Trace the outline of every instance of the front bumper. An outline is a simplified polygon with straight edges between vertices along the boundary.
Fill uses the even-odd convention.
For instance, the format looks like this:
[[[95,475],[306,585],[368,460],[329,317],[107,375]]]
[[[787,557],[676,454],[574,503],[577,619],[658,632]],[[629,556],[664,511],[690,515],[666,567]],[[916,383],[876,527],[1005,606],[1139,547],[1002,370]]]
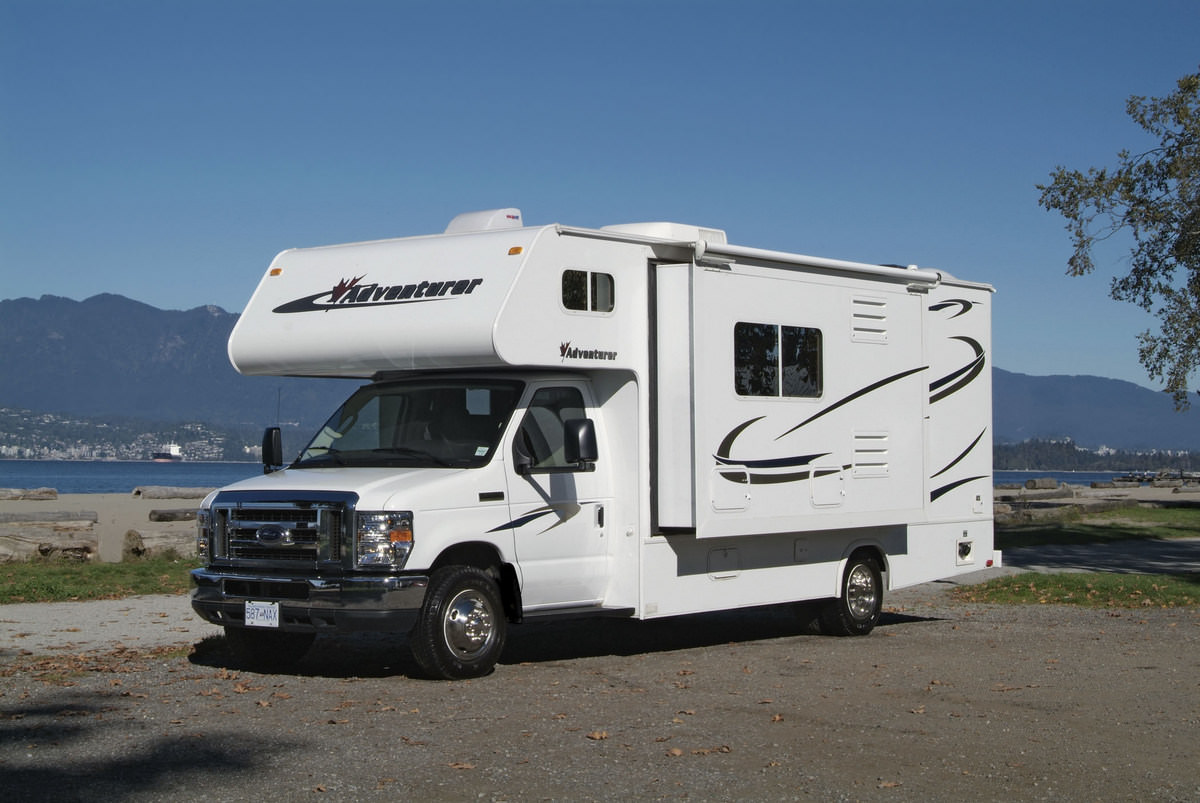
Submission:
[[[245,603],[249,600],[279,602],[280,630],[293,632],[354,631],[406,631],[414,624],[424,599],[429,577],[422,575],[337,577],[329,579],[313,578],[296,579],[202,568],[192,571],[192,607],[205,620],[220,626],[244,626]]]

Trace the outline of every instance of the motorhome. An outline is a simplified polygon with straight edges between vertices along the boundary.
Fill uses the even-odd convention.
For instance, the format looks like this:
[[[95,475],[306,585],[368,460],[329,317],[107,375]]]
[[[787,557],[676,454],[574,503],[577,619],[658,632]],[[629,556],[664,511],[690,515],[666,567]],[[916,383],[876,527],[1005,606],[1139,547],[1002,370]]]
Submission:
[[[276,427],[263,437],[265,474],[213,492],[198,515],[198,549],[206,564],[193,572],[193,605],[246,660],[279,665],[302,657],[318,633],[374,630],[404,633],[420,667],[434,678],[466,678],[493,671],[510,625],[543,616],[591,614],[646,619],[720,610],[805,603],[830,635],[867,635],[879,619],[885,591],[998,565],[992,530],[990,339],[992,287],[928,268],[867,264],[729,244],[722,230],[672,223],[639,223],[598,228],[524,224],[518,209],[461,214],[440,234],[283,251],[268,267],[228,341],[234,368],[247,375],[358,378],[364,382],[286,466]]]

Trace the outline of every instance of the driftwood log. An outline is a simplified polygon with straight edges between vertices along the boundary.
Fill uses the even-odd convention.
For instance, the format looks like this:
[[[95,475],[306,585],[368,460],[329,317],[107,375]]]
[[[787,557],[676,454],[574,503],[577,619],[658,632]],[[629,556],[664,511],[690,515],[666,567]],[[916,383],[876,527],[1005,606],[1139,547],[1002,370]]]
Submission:
[[[0,500],[12,501],[13,500],[53,500],[58,498],[57,490],[53,488],[44,488],[29,489],[0,488]]]
[[[163,486],[138,486],[133,491],[133,496],[148,499],[204,499],[214,488]]]
[[[183,509],[154,509],[149,512],[149,520],[153,522],[174,522],[195,521],[197,509],[191,508]]]
[[[191,531],[168,530],[140,531],[131,529],[124,534],[122,549],[122,561],[169,555],[190,556],[195,554],[195,533]]]
[[[99,517],[92,511],[46,511],[48,512],[0,513],[0,562],[29,560],[36,557],[85,561],[93,559],[98,554],[98,540],[92,529]]]
[[[1060,486],[1058,480],[1048,477],[1034,478],[1026,480],[1025,484],[1025,488],[1031,490],[1043,490],[1056,489]]]

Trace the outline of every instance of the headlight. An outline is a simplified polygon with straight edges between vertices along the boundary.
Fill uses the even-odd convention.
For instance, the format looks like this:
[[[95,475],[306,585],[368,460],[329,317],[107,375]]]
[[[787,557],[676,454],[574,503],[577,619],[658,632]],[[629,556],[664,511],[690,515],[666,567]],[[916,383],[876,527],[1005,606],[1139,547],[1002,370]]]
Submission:
[[[356,549],[356,565],[360,567],[403,568],[413,545],[412,511],[390,512],[359,512],[357,514]]]
[[[205,560],[210,556],[211,537],[210,516],[210,510],[202,509],[197,511],[196,518],[196,549],[197,555],[200,559]]]

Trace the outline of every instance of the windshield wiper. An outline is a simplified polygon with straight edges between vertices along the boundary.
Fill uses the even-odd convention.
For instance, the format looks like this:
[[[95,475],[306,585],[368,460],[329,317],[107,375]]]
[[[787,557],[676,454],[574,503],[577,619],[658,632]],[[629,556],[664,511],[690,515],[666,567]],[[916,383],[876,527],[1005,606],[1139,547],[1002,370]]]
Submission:
[[[293,465],[295,467],[305,467],[317,463],[331,463],[338,466],[345,466],[347,461],[340,455],[338,450],[333,449],[329,447],[312,447],[307,451],[311,452],[324,450],[325,454],[319,455],[313,455],[296,461]]]

